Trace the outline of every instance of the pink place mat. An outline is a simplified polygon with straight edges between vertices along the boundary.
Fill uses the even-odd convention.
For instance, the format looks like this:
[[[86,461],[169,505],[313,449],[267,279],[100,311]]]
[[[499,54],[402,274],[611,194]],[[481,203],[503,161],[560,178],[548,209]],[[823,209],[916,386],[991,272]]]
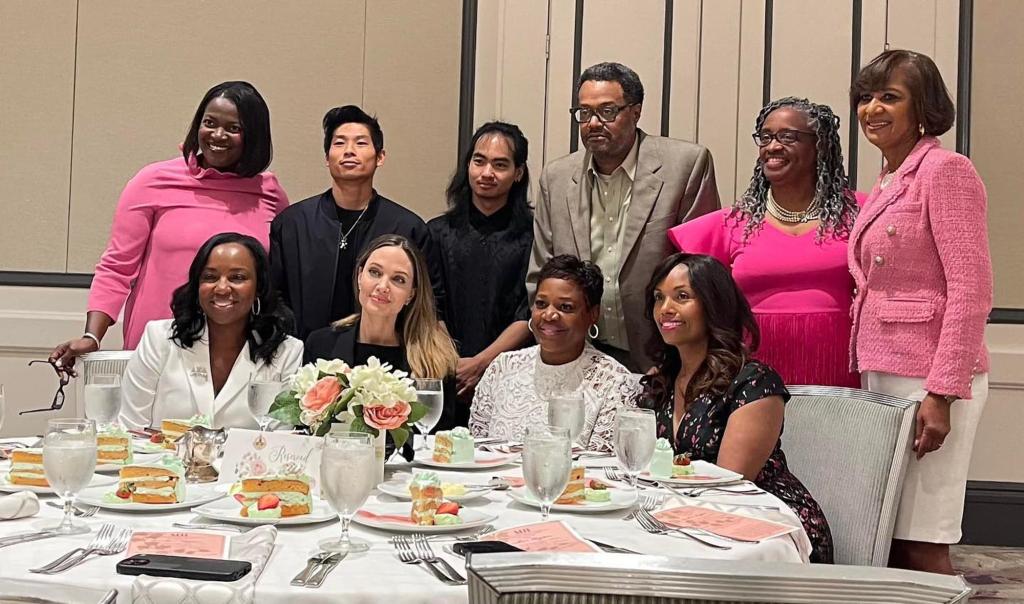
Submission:
[[[702,507],[685,505],[654,513],[656,518],[667,524],[682,528],[694,528],[703,529],[730,537],[742,539],[764,540],[797,531],[796,527],[774,522],[758,519],[743,515],[729,513]]]
[[[503,480],[507,481],[512,488],[516,488],[525,486],[525,478],[514,476],[500,476]],[[592,488],[594,481],[596,480],[610,489],[616,488],[614,485],[602,480],[591,478],[585,478],[585,488]]]
[[[676,480],[682,479],[689,480],[718,480],[722,478],[721,476],[714,476],[695,474],[693,475],[683,476],[673,478]],[[641,472],[639,476],[654,477],[648,472]]]
[[[401,524],[414,525],[414,523],[408,515],[388,514],[379,514],[365,510],[359,510],[355,515],[368,520],[382,522],[388,522]]]

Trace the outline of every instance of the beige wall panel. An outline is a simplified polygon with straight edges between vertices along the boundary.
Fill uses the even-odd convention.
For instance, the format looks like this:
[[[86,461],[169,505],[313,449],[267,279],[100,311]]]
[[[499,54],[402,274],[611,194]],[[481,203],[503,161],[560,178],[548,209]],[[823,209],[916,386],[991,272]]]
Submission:
[[[974,20],[971,116],[971,157],[987,188],[990,244],[995,273],[995,307],[1024,308],[1024,282],[1020,278],[1024,271],[1024,212],[1021,208],[1021,192],[1024,188],[1024,178],[1018,149],[1024,137],[1024,118],[1020,100],[1024,94],[1024,74],[1021,70],[1021,59],[1024,55],[1024,39],[1019,28],[1021,4],[1016,0],[987,0],[975,3]]]
[[[497,0],[477,3],[477,17],[474,84],[474,125],[478,125],[487,121],[495,115],[500,104],[499,95],[499,83],[502,78],[506,60],[510,58],[503,55],[507,4],[506,0]],[[546,31],[546,22],[543,29]]]
[[[359,100],[362,83],[363,2],[356,0],[320,0],[285,4],[271,0],[224,0],[211,15],[212,4],[198,0],[183,0],[174,3],[126,0],[82,0],[80,8],[69,269],[91,272],[105,245],[118,196],[125,183],[145,164],[176,155],[200,98],[211,85],[230,79],[245,79],[257,86],[271,108],[275,150],[274,169],[293,201],[327,188],[329,182],[324,165],[320,122],[327,107]]]
[[[863,0],[862,5],[861,38],[861,66],[865,65],[885,49],[886,24],[886,6],[889,0]],[[880,172],[883,160],[880,151],[869,142],[863,134],[858,125],[857,130],[858,141],[856,189],[865,193],[870,192]],[[848,103],[844,108],[844,113],[840,116],[845,124],[849,119]]]
[[[991,356],[990,381],[990,393],[977,431],[968,479],[973,480],[1024,482],[1024,467],[1020,462],[1020,438],[1024,431],[1024,325],[988,325],[986,332],[986,342]]]
[[[0,164],[3,177],[0,181],[0,196],[3,218],[0,222],[0,270],[64,271],[66,267],[67,219],[69,196],[74,79],[76,0],[49,0],[36,2],[0,2],[0,117]]]
[[[431,0],[427,2],[408,2],[404,0],[373,0],[367,2],[364,94],[363,103],[366,109],[380,117],[388,155],[386,163],[377,173],[377,186],[381,193],[413,210],[426,220],[441,213],[445,209],[444,189],[455,167],[457,154],[461,37],[461,0]]]
[[[697,142],[711,150],[714,159],[720,196],[726,205],[735,199],[736,165],[736,144],[739,128],[737,119],[740,60],[740,48],[741,0],[716,0],[703,3],[698,129]]]
[[[958,0],[901,0],[897,2],[889,2],[888,23],[888,42],[890,48],[900,48],[912,50],[926,54],[935,61],[954,101],[957,94],[957,71],[959,4]],[[955,150],[955,126],[940,138],[944,147]]]
[[[575,11],[574,1],[566,0],[550,0],[549,5],[549,19],[550,53],[548,63],[546,121],[544,148],[545,161],[549,162],[568,153],[570,149],[570,138],[572,131],[572,122],[568,111],[572,104],[575,85],[573,77],[573,58]]]
[[[675,0],[672,30],[672,71],[671,75],[669,136],[690,141],[697,141],[698,101],[700,65],[700,56],[702,0]]]
[[[851,57],[852,11],[847,0],[787,0],[774,3],[772,47],[772,66],[771,97],[775,99],[786,96],[806,97],[813,102],[829,105],[842,119],[847,113]],[[848,130],[842,127],[840,135],[844,150],[848,148]]]
[[[624,64],[636,71],[644,87],[645,97],[639,127],[650,134],[661,134],[661,126],[665,16],[665,0],[632,0],[627,7],[619,0],[589,0],[585,5],[583,16],[584,22],[581,56],[581,71],[598,62],[612,61]]]
[[[758,150],[750,135],[753,131],[756,117],[762,107],[765,5],[765,0],[742,0],[740,29],[739,74],[737,113],[737,135],[735,159],[736,166],[735,181],[735,197],[739,197],[748,187],[758,155]],[[732,200],[722,199],[723,205],[728,205]]]

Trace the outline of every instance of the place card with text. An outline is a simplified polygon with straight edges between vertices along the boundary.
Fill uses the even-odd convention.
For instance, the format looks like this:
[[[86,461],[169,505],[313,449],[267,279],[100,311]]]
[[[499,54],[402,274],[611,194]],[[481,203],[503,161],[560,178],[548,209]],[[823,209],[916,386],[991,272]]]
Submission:
[[[229,431],[227,439],[223,446],[223,455],[220,472],[219,483],[232,483],[243,477],[302,473],[309,476],[311,490],[318,493],[319,468],[323,445],[323,439],[319,437],[307,436],[278,431],[263,432],[252,430],[234,428]]]
[[[708,508],[686,505],[669,508],[653,514],[658,519],[667,524],[681,528],[692,528],[703,529],[737,539],[765,540],[793,532],[799,529],[790,525],[759,519],[744,515],[724,512]]]
[[[224,559],[228,552],[229,541],[226,536],[213,534],[185,532],[135,531],[132,535],[128,548],[126,558],[138,554],[152,554],[217,559]]]
[[[578,553],[601,552],[600,548],[583,538],[571,527],[563,521],[546,521],[501,530],[482,536],[481,540],[502,541],[528,552],[574,552]]]

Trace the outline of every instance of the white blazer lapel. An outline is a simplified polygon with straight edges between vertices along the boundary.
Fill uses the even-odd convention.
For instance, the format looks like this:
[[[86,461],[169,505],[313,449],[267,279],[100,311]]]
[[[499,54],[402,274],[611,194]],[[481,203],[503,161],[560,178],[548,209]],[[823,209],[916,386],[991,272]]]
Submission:
[[[182,365],[192,397],[193,405],[197,413],[212,416],[214,408],[214,399],[208,340],[204,332],[201,338],[197,339],[190,348],[175,347],[181,356]]]
[[[256,377],[259,367],[263,365],[262,360],[255,364],[250,357],[248,341],[241,350],[223,387],[212,402],[211,417],[221,412],[236,399],[241,399],[242,409],[246,408],[247,389],[250,382]],[[220,422],[215,422],[215,425],[220,425]]]

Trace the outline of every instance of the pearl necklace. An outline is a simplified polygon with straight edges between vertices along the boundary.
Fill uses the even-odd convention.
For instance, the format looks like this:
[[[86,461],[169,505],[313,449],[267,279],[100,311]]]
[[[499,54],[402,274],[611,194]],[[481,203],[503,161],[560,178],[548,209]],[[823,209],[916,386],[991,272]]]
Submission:
[[[779,205],[774,198],[770,188],[767,193],[766,207],[766,211],[775,218],[782,222],[789,223],[805,223],[809,221],[818,219],[820,216],[820,204],[816,198],[811,202],[805,211],[799,212],[795,212],[787,209]]]

